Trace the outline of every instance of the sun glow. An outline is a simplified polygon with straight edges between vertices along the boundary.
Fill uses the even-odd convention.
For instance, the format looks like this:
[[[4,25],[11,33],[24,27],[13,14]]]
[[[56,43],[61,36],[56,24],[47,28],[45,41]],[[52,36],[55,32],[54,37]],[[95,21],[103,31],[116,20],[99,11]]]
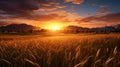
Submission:
[[[52,31],[57,31],[62,30],[63,26],[63,24],[59,23],[50,23],[46,25],[45,28]]]
[[[50,30],[57,31],[55,30],[60,30],[61,28],[57,26],[51,26]]]

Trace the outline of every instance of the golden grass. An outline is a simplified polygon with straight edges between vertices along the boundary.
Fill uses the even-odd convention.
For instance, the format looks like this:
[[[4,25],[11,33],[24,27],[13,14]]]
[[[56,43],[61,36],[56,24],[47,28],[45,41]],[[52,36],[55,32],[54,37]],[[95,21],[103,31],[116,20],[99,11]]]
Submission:
[[[70,35],[52,36],[41,36],[37,35],[31,36],[12,36],[8,35],[0,36],[0,67],[39,67],[119,67],[120,65],[120,34],[103,34],[85,35],[81,35],[77,34],[79,35]]]

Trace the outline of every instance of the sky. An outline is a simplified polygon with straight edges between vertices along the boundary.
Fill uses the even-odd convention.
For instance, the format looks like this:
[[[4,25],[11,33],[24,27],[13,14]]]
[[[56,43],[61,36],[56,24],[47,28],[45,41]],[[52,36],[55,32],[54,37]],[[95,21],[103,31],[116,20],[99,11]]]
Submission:
[[[36,26],[44,27],[52,23],[60,23],[60,24],[65,26],[69,25],[73,25],[85,27],[91,27],[89,28],[96,27],[108,26],[120,24],[120,0],[0,0],[0,26],[5,25],[11,24],[14,23],[19,24],[24,23]]]

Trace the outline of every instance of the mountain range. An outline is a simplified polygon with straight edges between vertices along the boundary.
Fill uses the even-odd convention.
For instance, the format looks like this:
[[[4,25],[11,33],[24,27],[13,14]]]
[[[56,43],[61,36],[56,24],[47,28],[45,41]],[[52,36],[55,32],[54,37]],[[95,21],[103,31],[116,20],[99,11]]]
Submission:
[[[100,33],[105,33],[116,32],[120,32],[120,24],[113,26],[109,26],[94,28],[88,28],[76,26],[71,25],[64,28],[64,30],[62,30],[62,32],[67,33],[89,33],[93,32]],[[41,27],[36,27],[31,25],[23,24],[11,24],[6,26],[2,26],[1,25],[0,30],[1,33],[6,32],[15,32],[19,33],[20,32],[25,32],[23,33],[28,32],[46,32],[47,30],[39,28]]]

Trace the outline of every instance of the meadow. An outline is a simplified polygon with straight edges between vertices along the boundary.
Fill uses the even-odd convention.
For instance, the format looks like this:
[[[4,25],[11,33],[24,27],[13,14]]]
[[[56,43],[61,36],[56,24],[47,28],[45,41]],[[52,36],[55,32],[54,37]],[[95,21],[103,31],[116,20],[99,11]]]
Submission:
[[[120,67],[120,34],[75,34],[77,35],[74,34],[70,35],[49,36],[35,35],[21,35],[0,35],[0,67]]]

